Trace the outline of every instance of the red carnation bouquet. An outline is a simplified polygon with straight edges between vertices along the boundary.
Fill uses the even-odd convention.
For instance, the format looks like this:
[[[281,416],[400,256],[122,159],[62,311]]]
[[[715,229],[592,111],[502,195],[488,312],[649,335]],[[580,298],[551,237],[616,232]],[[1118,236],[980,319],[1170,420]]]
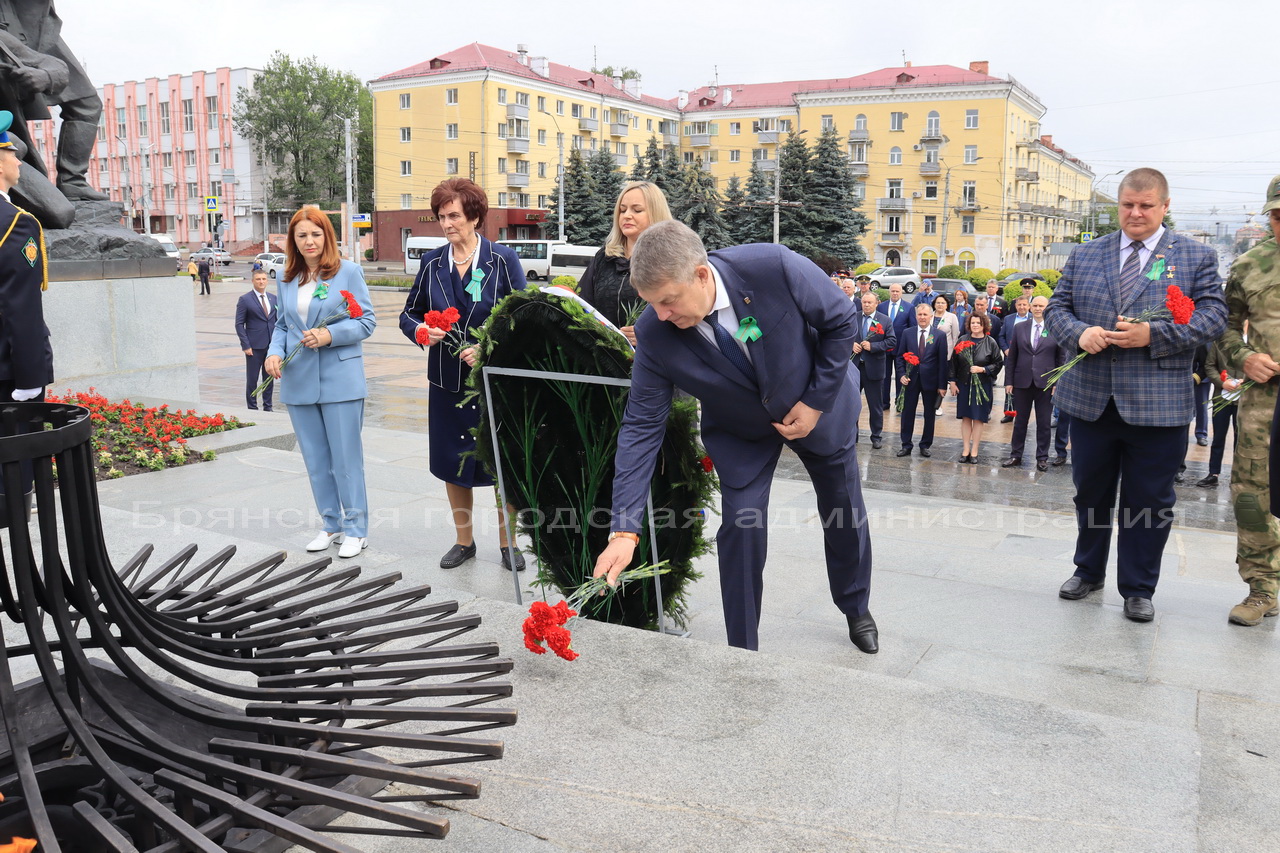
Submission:
[[[975,379],[971,369],[968,383],[970,403],[975,405],[986,403],[990,398],[985,386],[979,379]],[[977,344],[972,340],[963,340],[956,343],[953,353],[960,353],[970,368],[974,366],[974,354],[972,349]]]
[[[903,354],[903,360],[908,366],[906,376],[909,380],[911,377],[913,369],[919,366],[920,360],[918,355],[909,351]],[[896,411],[900,413],[904,410],[905,404],[905,386],[900,383],[895,403]]]
[[[1188,325],[1193,315],[1195,308],[1194,300],[1184,294],[1178,286],[1172,284],[1167,287],[1165,305],[1146,310],[1132,318],[1121,318],[1130,323],[1142,323],[1157,319],[1168,319],[1178,325]],[[1089,353],[1082,351],[1065,364],[1045,374],[1047,388],[1051,387],[1067,372],[1086,357]]]
[[[1232,390],[1226,390],[1225,385],[1231,378],[1227,370],[1223,370],[1220,374],[1220,378],[1224,386],[1223,390],[1214,401],[1212,408],[1213,414],[1217,413],[1231,405],[1235,405],[1246,390],[1256,384],[1253,380],[1247,379]]]
[[[318,329],[325,328],[331,323],[335,321],[349,318],[356,319],[363,316],[363,310],[351,292],[344,290],[339,291],[344,301],[342,307],[322,319],[314,328]],[[300,340],[281,362],[282,371],[298,353],[303,348],[303,344]],[[269,377],[253,391],[251,396],[255,397],[262,393],[275,379]],[[328,288],[322,285],[312,297],[322,299],[328,295]]]
[[[567,602],[561,601],[552,607],[544,601],[534,601],[530,608],[530,614],[523,623],[524,642],[527,649],[536,654],[545,654],[548,648],[561,658],[572,661],[580,655],[571,648],[572,636],[570,631],[563,627],[568,620],[577,615],[577,611],[569,609]]]
[[[454,329],[454,324],[460,320],[460,312],[454,307],[450,306],[442,311],[433,310],[429,311],[424,315],[422,325],[415,331],[415,340],[419,345],[430,346],[429,328],[433,328],[445,331],[445,336],[441,342],[450,344],[450,353],[456,356],[467,344],[465,335],[462,331]]]

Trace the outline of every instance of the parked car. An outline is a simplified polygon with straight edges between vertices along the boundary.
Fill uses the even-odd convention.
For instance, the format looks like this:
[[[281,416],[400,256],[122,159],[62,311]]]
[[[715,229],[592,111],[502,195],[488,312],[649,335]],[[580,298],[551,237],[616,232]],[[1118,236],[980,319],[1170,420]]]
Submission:
[[[941,294],[946,297],[949,305],[955,305],[955,292],[962,289],[967,293],[969,305],[972,306],[973,300],[980,292],[973,284],[966,280],[961,279],[939,278],[930,279],[932,289],[935,294]],[[981,292],[985,294],[985,289]]]
[[[1003,280],[1006,284],[1012,282],[1017,282],[1025,278],[1031,278],[1037,281],[1046,281],[1040,274],[1032,272],[1017,272],[1008,276]]]
[[[232,261],[231,254],[224,249],[206,247],[192,253],[191,258],[198,262],[202,259],[208,259],[211,263],[225,266],[230,265]]]
[[[918,272],[914,269],[902,267],[882,267],[869,274],[872,288],[887,288],[894,283],[900,284],[904,292],[908,294],[914,293],[920,285],[921,278]]]
[[[280,280],[283,276],[286,260],[286,256],[282,253],[268,253],[271,257],[263,262],[263,269],[266,270],[270,278],[274,280]]]

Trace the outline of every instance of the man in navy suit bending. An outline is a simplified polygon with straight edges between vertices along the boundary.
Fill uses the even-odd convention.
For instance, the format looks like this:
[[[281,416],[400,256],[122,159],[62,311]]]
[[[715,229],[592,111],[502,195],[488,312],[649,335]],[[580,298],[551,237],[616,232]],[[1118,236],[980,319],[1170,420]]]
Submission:
[[[729,645],[757,649],[767,542],[766,520],[773,473],[784,444],[797,454],[811,476],[824,529],[827,570],[833,601],[846,616],[851,641],[866,654],[878,651],[877,628],[868,608],[871,552],[854,443],[860,407],[859,391],[850,355],[859,331],[855,308],[813,263],[773,243],[733,247],[707,255],[697,234],[675,219],[651,225],[638,239],[631,258],[631,283],[649,306],[634,325],[638,342],[629,398],[618,442],[613,495],[613,533],[593,572],[612,581],[632,560],[675,386],[701,401],[702,436],[721,481],[722,523],[717,536],[721,590]]]
[[[246,358],[246,390],[247,408],[258,409],[253,391],[266,378],[264,364],[277,320],[276,295],[267,292],[268,275],[265,270],[259,269],[254,271],[252,279],[253,289],[239,297],[236,309],[235,326],[242,350]],[[265,388],[262,393],[263,411],[272,412],[274,382]]]
[[[1118,497],[1117,584],[1128,619],[1144,623],[1155,618],[1151,599],[1159,577],[1162,553],[1169,537],[1175,502],[1174,478],[1184,457],[1195,398],[1190,376],[1196,346],[1216,339],[1225,330],[1227,313],[1214,250],[1164,227],[1163,219],[1169,208],[1168,182],[1159,171],[1143,167],[1125,175],[1118,192],[1120,230],[1073,249],[1044,316],[1049,337],[1090,354],[1056,383],[1055,398],[1059,409],[1072,417],[1073,472],[1078,530],[1074,574],[1058,591],[1061,598],[1075,600],[1103,588]],[[1177,285],[1196,307],[1188,323],[1180,324],[1163,317],[1140,323],[1128,319],[1164,305],[1168,286]]]

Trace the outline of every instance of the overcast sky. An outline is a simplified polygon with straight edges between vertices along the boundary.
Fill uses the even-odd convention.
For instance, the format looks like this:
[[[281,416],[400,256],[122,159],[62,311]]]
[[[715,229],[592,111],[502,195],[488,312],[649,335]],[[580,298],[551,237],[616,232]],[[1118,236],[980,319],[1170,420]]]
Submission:
[[[665,98],[717,79],[722,84],[850,76],[904,63],[966,66],[973,60],[989,60],[992,75],[1015,77],[1046,105],[1041,131],[1092,166],[1098,176],[1147,164],[1165,171],[1172,185],[1173,214],[1180,224],[1226,222],[1236,228],[1259,209],[1267,181],[1280,171],[1280,110],[1275,109],[1280,76],[1279,8],[1261,1],[1096,4],[1091,15],[1079,4],[1005,0],[900,2],[713,0],[656,0],[627,4],[604,2],[463,3],[428,0],[219,0],[209,3],[186,0],[57,0],[65,38],[96,84],[231,66],[262,67],[275,49],[300,57],[309,55],[368,80],[475,41],[507,49],[526,43],[531,53],[580,68],[609,64],[639,69],[645,93]],[[1105,178],[1100,184],[1113,192],[1116,178]]]

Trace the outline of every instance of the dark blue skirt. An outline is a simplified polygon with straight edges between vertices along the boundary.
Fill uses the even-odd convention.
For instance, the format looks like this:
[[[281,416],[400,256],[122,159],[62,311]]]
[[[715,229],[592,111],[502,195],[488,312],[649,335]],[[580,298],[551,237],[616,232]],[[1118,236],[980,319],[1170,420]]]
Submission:
[[[960,384],[958,388],[957,405],[956,410],[958,419],[970,418],[984,423],[988,422],[993,403],[993,379],[988,376],[979,380],[979,386]],[[981,387],[985,392],[985,402],[978,402],[979,395],[976,387]]]
[[[493,486],[494,481],[472,454],[463,459],[463,454],[474,451],[476,443],[471,431],[479,425],[478,403],[473,400],[458,408],[467,392],[452,392],[432,384],[428,392],[429,469],[432,475],[444,482],[468,488]]]

